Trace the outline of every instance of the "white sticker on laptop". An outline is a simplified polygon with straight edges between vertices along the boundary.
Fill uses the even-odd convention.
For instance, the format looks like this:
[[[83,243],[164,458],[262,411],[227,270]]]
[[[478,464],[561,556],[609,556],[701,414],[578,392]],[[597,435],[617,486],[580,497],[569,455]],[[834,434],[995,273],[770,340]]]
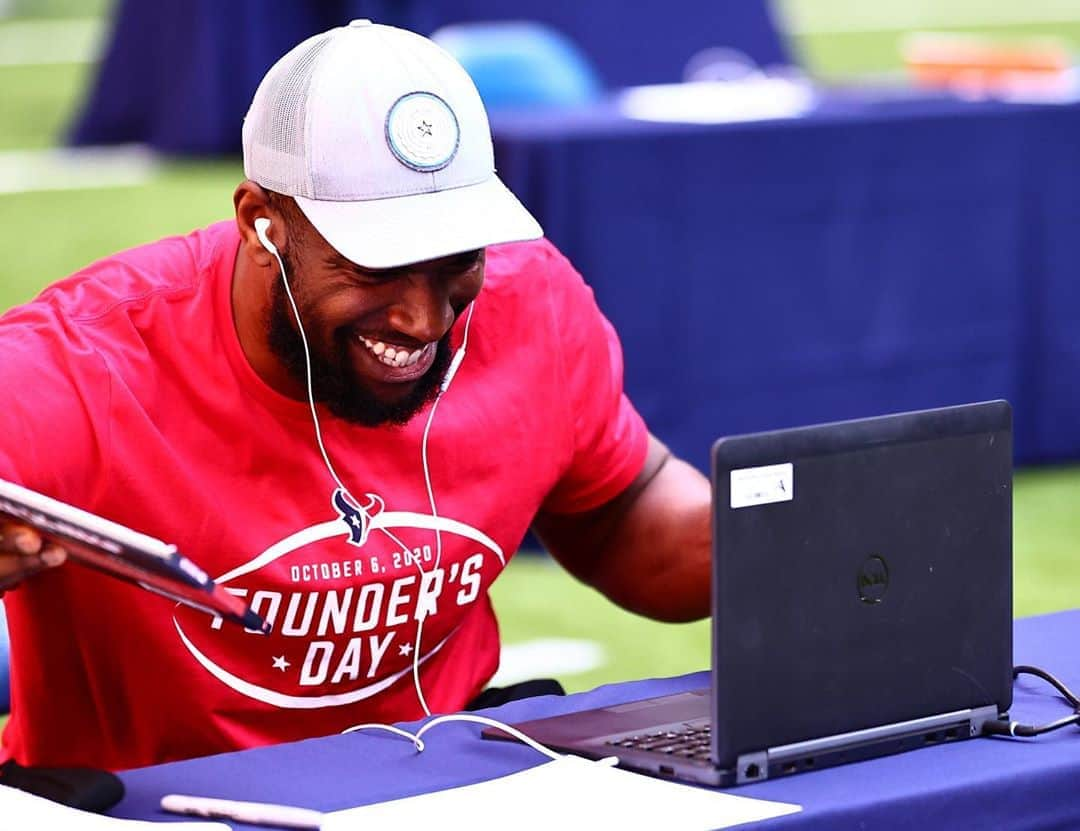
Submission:
[[[730,505],[732,509],[794,500],[793,463],[786,463],[776,465],[732,470],[730,474]]]

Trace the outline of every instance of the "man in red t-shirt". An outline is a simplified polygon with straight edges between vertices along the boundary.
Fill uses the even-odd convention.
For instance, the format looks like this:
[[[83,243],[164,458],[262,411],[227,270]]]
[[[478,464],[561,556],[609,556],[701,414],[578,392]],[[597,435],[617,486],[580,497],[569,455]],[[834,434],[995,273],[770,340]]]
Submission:
[[[5,595],[12,640],[12,718],[3,735],[3,754],[26,764],[81,764],[118,769],[336,732],[359,722],[389,722],[460,709],[481,691],[499,664],[498,630],[487,592],[531,524],[566,569],[630,610],[668,621],[701,618],[709,609],[709,494],[706,479],[655,441],[623,393],[620,344],[583,281],[494,174],[490,132],[478,94],[462,68],[428,40],[398,29],[356,21],[301,43],[270,70],[256,93],[243,130],[245,175],[234,195],[236,220],[128,251],[95,263],[0,318],[0,388],[10,391],[0,416],[0,476],[177,545],[273,626],[269,635],[248,631],[80,567],[61,567],[66,553],[13,523],[0,528],[0,585],[19,587]]]

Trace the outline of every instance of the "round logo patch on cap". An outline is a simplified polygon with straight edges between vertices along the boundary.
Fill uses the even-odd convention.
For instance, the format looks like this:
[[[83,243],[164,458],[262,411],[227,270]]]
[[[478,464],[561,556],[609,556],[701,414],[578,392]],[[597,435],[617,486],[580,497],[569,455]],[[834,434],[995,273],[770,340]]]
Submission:
[[[439,171],[450,163],[458,150],[460,131],[457,119],[452,109],[441,97],[429,92],[411,92],[399,98],[390,109],[386,122],[386,136],[389,147],[397,159],[411,169],[423,172]]]

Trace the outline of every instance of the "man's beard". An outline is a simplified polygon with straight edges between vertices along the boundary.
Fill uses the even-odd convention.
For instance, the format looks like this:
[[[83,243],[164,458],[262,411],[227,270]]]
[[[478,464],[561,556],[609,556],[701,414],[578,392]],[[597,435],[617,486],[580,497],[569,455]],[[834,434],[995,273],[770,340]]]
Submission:
[[[451,359],[448,334],[439,341],[432,367],[415,382],[410,392],[393,402],[385,402],[376,397],[357,377],[350,356],[352,332],[345,330],[334,332],[330,355],[321,354],[311,342],[313,320],[304,320],[311,352],[311,370],[313,394],[316,401],[326,406],[332,414],[347,421],[370,427],[386,424],[403,425],[409,421],[434,397]],[[302,339],[292,325],[291,306],[281,281],[273,283],[267,340],[272,351],[293,378],[306,387],[307,371]],[[295,274],[291,263],[286,259],[287,274]],[[290,281],[293,294],[297,294],[296,282]]]

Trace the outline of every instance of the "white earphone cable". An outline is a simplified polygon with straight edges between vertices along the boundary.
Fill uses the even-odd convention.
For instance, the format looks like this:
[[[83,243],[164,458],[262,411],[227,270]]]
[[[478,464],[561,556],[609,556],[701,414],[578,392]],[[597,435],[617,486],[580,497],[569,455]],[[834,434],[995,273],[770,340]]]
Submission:
[[[333,466],[323,440],[321,427],[314,399],[310,349],[298,307],[289,284],[283,260],[276,248],[266,240],[261,240],[266,248],[277,260],[285,289],[297,323],[305,354],[307,392],[317,443],[327,469],[336,484],[361,513],[367,513],[344,484]],[[419,753],[424,750],[423,734],[439,724],[456,721],[479,723],[503,730],[544,755],[557,760],[562,756],[525,735],[515,728],[492,719],[470,714],[451,714],[437,717],[426,723],[414,734],[396,726],[376,723],[355,725],[343,730],[342,734],[374,729],[383,730],[411,740]],[[475,304],[475,299],[470,305],[464,329],[462,344],[455,354],[435,400],[432,405],[422,438],[421,456],[426,488],[433,519],[437,519],[438,515],[428,462],[428,439],[438,404],[450,385],[465,356]],[[422,613],[417,615],[417,633],[413,656],[412,674],[417,697],[426,716],[431,717],[432,713],[424,697],[419,677],[419,667],[423,625],[426,615]],[[436,556],[433,569],[437,569],[441,561],[441,532],[436,523]],[[403,555],[409,556],[409,548],[386,529],[381,529],[401,548]],[[422,577],[426,574],[418,557],[413,557],[414,563]]]
[[[331,462],[323,441],[321,426],[314,400],[310,350],[298,307],[289,284],[283,260],[276,248],[269,249],[278,261],[284,287],[297,323],[305,355],[307,393],[318,446],[327,469],[333,479],[338,486],[354,503],[359,510],[363,509],[342,482]]]
[[[437,520],[438,516],[428,460],[428,443],[430,431],[439,403],[447,390],[463,360],[466,353],[471,324],[476,304],[476,299],[469,306],[464,329],[462,343],[456,353],[446,377],[443,382],[439,393],[432,405],[423,435],[421,449],[421,458],[428,498],[433,517]],[[434,567],[437,569],[441,561],[441,531],[436,523],[435,529],[436,541],[436,557]]]
[[[305,355],[305,372],[308,401],[314,427],[317,444],[327,470],[334,481],[356,510],[363,514],[370,521],[370,515],[345,485],[331,462],[323,440],[321,425],[314,398],[310,351],[309,344],[298,307],[287,278],[283,260],[276,247],[267,247],[278,263],[286,293],[296,320]],[[388,529],[381,529],[401,550],[404,556],[408,556],[409,548]]]
[[[465,354],[476,300],[470,304],[466,319],[461,346],[456,353],[438,394],[432,405],[423,434],[421,446],[421,459],[427,493],[433,519],[437,520],[438,516],[428,460],[428,445],[430,432],[439,403],[447,390],[463,360]],[[413,680],[418,699],[426,715],[432,715],[423,693],[419,678],[419,664],[424,615],[418,615],[416,640],[413,657]],[[432,570],[437,571],[442,560],[441,530],[436,520],[434,530],[436,542],[436,555]],[[417,561],[417,566],[423,575],[424,571]]]

